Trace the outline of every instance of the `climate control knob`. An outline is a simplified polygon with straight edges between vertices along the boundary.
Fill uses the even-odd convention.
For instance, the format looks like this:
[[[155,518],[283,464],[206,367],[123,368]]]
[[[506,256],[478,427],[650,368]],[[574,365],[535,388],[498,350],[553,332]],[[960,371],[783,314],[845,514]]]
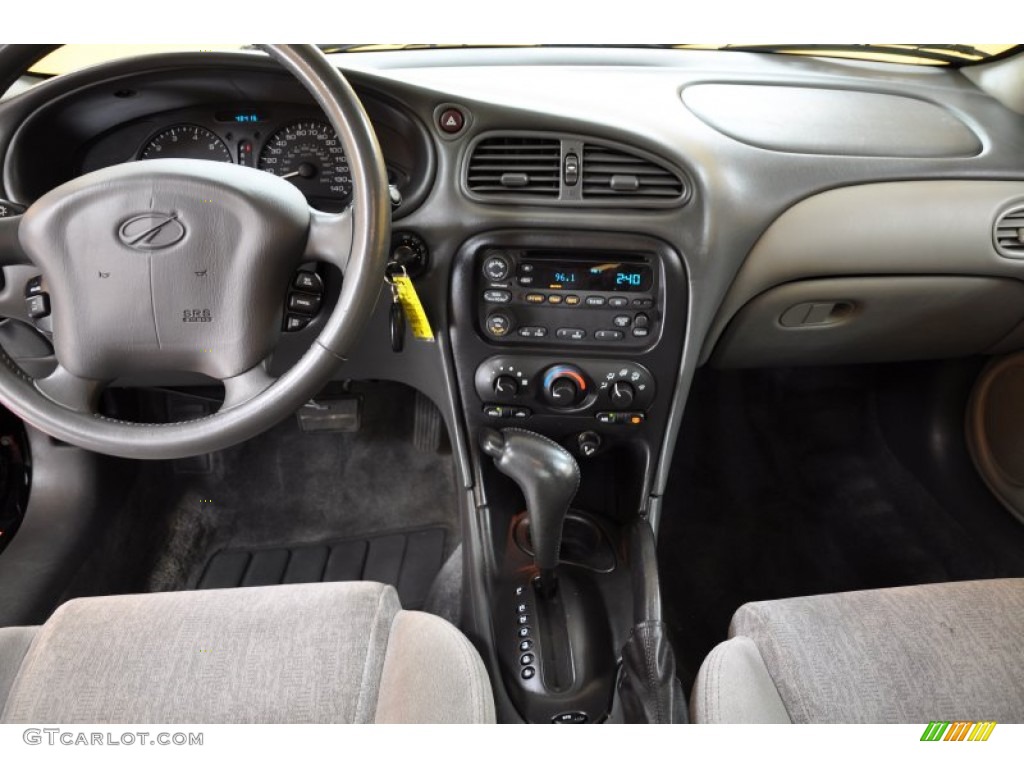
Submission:
[[[623,409],[627,409],[631,407],[635,399],[635,389],[631,384],[625,381],[616,381],[612,386],[610,392],[610,399],[615,407]]]
[[[586,377],[580,369],[571,365],[556,365],[548,369],[543,376],[542,385],[542,396],[549,405],[556,408],[571,408],[583,402],[589,392],[589,387]]]
[[[515,396],[518,391],[518,383],[514,377],[506,374],[497,376],[494,380],[493,385],[494,393],[499,396],[505,398],[510,398]]]

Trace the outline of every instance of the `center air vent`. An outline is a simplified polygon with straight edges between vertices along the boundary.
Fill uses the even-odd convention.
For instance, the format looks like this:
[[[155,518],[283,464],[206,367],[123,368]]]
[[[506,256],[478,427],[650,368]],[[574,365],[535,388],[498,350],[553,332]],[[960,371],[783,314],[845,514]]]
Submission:
[[[1001,214],[996,220],[993,231],[994,243],[997,250],[1004,257],[1024,259],[1024,206],[1018,206]]]
[[[679,201],[684,197],[685,189],[683,182],[675,173],[653,162],[620,150],[596,144],[585,144],[583,152],[582,177],[582,195],[584,199],[630,199],[642,201]]]
[[[482,196],[499,195],[536,196],[558,198],[560,191],[561,143],[558,139],[519,136],[501,136],[484,139],[477,144],[470,159],[467,180],[469,190]]]

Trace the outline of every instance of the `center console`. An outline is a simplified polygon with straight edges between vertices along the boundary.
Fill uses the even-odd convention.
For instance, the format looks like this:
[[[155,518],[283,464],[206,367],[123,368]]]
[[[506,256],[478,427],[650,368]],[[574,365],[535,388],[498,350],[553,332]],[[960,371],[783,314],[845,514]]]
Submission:
[[[504,230],[481,234],[465,243],[454,259],[450,337],[459,390],[475,455],[477,509],[473,529],[479,539],[482,598],[475,609],[477,643],[492,650],[493,677],[507,696],[503,719],[563,723],[599,722],[624,719],[620,695],[630,658],[648,659],[624,651],[642,626],[657,622],[657,591],[653,547],[636,545],[650,529],[644,519],[651,477],[666,430],[685,334],[689,292],[682,257],[663,241],[626,233]]]

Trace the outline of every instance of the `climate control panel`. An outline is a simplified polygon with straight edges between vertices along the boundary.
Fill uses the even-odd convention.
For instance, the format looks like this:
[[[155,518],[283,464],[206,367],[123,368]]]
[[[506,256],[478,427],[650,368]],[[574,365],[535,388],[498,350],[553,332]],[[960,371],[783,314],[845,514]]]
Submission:
[[[647,411],[655,399],[655,382],[651,373],[643,366],[631,361],[615,360],[576,360],[569,362],[549,357],[510,355],[490,357],[481,364],[475,373],[475,388],[482,403],[484,416],[491,419],[521,420],[536,415],[583,416],[605,425],[639,425],[645,421]]]

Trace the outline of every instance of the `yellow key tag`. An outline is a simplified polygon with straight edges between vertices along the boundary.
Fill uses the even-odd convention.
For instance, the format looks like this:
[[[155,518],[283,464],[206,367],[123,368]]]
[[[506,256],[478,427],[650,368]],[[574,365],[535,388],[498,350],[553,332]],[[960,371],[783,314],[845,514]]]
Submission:
[[[398,275],[391,278],[397,290],[398,299],[401,304],[414,337],[422,340],[434,342],[434,335],[428,318],[411,279],[404,275]]]

